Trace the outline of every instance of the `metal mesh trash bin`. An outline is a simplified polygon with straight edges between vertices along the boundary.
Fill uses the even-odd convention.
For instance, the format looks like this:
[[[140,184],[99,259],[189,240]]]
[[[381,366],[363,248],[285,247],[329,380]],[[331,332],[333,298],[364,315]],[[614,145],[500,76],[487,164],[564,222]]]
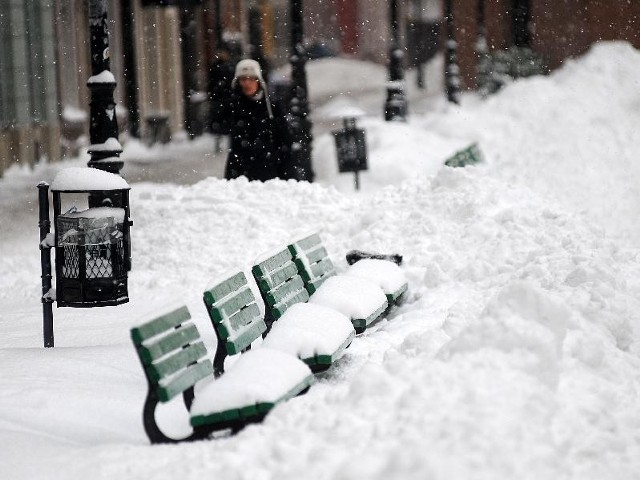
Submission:
[[[75,307],[86,308],[117,305],[128,302],[128,272],[131,268],[130,222],[129,215],[129,186],[122,178],[116,175],[90,168],[72,168],[61,171],[57,176],[52,189],[55,232],[53,238],[55,253],[55,299],[59,307]],[[77,210],[76,205],[86,205],[87,209]],[[66,205],[63,211],[63,195]]]
[[[63,214],[56,218],[56,256],[62,259],[58,266],[57,279],[57,299],[59,306],[68,306],[88,303],[94,305],[98,303],[117,304],[127,297],[127,282],[126,253],[124,241],[124,209],[118,208],[100,207],[79,212]]]

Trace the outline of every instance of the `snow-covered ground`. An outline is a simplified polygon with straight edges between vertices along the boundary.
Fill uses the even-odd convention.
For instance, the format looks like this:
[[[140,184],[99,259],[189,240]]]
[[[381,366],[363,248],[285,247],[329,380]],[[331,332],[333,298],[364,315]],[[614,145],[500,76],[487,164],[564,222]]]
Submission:
[[[192,186],[135,182],[131,189],[133,262],[128,305],[99,309],[54,309],[56,348],[42,349],[39,264],[37,225],[3,211],[0,274],[0,479],[189,479],[216,478],[237,479],[634,479],[640,471],[640,230],[636,217],[640,211],[640,53],[625,43],[605,43],[547,77],[518,81],[485,101],[468,94],[460,107],[431,99],[431,110],[401,123],[384,123],[379,117],[365,116],[358,123],[367,130],[370,170],[362,174],[362,192],[354,193],[351,175],[337,175],[332,136],[318,137],[313,151],[318,183],[227,181],[210,177]],[[170,446],[149,446],[140,421],[146,383],[128,335],[130,326],[167,301],[184,301],[212,352],[216,343],[200,297],[209,280],[225,272],[250,265],[255,258],[312,229],[319,230],[337,267],[345,268],[344,254],[351,249],[402,253],[410,288],[405,302],[385,320],[353,341],[345,356],[306,394],[276,408],[262,424],[249,427],[234,437]],[[21,185],[29,185],[35,201],[35,183],[54,180],[55,166],[41,166],[34,172],[10,170],[0,182],[0,200],[5,206],[23,199]],[[487,161],[476,167],[452,169],[441,166],[448,155],[477,141]],[[177,401],[161,411],[163,422],[184,421]],[[313,81],[327,82],[340,76],[338,61]],[[342,98],[339,107],[368,108],[354,95]]]

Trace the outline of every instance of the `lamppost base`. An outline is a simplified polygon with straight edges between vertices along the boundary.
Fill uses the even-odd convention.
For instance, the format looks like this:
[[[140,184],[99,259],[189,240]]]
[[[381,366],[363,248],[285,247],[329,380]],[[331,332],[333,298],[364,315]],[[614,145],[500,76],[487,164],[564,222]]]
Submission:
[[[406,121],[408,106],[404,88],[404,82],[393,81],[388,83],[387,88],[387,99],[384,108],[385,121]]]

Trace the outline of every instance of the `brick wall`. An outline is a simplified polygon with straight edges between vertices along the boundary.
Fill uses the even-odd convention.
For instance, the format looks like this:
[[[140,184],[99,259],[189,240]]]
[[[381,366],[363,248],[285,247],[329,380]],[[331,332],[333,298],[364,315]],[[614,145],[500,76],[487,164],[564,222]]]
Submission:
[[[543,56],[552,69],[560,66],[565,58],[581,55],[587,51],[591,45],[601,40],[625,40],[640,49],[640,1],[617,0],[530,0],[531,12],[532,48]],[[453,3],[454,9],[455,33],[458,44],[458,58],[464,87],[470,89],[475,88],[476,63],[475,56],[475,44],[477,37],[477,0],[455,0]],[[485,23],[489,48],[493,50],[505,48],[512,44],[512,0],[485,0]]]

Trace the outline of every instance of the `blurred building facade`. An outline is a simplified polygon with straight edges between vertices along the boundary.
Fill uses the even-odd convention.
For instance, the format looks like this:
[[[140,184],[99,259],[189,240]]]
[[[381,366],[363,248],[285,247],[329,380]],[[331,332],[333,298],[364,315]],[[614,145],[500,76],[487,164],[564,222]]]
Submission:
[[[484,0],[486,36],[489,51],[503,50],[515,45],[528,47],[542,58],[551,70],[560,67],[565,59],[583,54],[597,41],[619,40],[626,41],[640,49],[640,2],[623,0]],[[478,0],[451,0],[455,27],[455,39],[458,45],[458,57],[463,86],[468,89],[475,89],[477,68],[476,45],[478,34]]]
[[[118,83],[114,94],[123,142],[130,136],[152,141],[160,119],[167,137],[195,136],[205,131],[207,120],[207,87],[210,68],[223,43],[234,42],[245,56],[260,55],[274,68],[288,62],[291,26],[289,20],[290,0],[108,0],[111,69]],[[87,0],[2,0],[0,6],[0,174],[12,164],[35,165],[42,157],[52,161],[84,151],[88,145],[89,92],[85,82],[91,76]],[[581,54],[598,40],[626,40],[640,49],[640,2],[621,0],[483,0],[488,50],[499,51],[522,42],[544,58],[551,69],[560,66],[565,58]],[[305,36],[311,56],[338,55],[387,64],[390,41],[390,0],[304,0]],[[437,27],[442,23],[445,2],[451,2],[463,89],[476,88],[479,0],[398,0],[401,38],[407,53],[404,60],[408,67],[431,57],[443,43]]]

